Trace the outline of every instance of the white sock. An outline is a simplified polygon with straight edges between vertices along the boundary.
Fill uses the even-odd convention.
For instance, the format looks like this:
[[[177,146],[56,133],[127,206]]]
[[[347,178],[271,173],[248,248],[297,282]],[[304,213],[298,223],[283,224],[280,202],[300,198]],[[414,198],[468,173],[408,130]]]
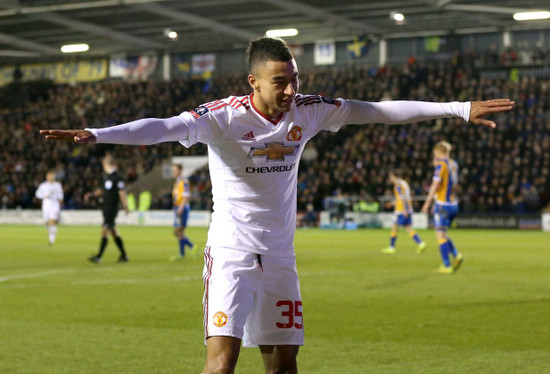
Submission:
[[[56,237],[57,230],[57,226],[55,225],[50,225],[52,226],[48,226],[49,240],[50,243],[53,244],[54,244]]]

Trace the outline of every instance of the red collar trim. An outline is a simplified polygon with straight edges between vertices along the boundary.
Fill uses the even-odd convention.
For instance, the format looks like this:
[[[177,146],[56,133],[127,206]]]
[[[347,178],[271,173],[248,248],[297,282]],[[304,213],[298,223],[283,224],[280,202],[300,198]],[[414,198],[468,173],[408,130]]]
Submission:
[[[253,109],[261,116],[268,121],[274,125],[277,125],[280,121],[282,118],[284,114],[283,112],[275,119],[273,119],[269,117],[256,108],[253,102],[253,94],[255,93],[251,93],[250,96],[250,102]]]

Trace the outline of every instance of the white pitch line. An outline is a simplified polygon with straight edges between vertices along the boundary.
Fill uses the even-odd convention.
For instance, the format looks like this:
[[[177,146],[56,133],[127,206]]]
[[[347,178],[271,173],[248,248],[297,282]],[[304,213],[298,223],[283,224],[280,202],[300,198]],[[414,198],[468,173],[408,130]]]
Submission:
[[[75,281],[68,283],[73,286],[82,285],[91,285],[114,284],[145,284],[181,282],[186,282],[200,280],[201,276],[175,276],[177,277],[165,278],[140,279],[135,278],[101,279],[85,281]],[[0,283],[4,283],[13,280],[26,279],[30,279],[62,274],[77,273],[78,269],[57,269],[59,270],[54,270],[32,273],[14,274],[0,277]],[[4,288],[22,288],[37,287],[42,285],[30,284],[12,284],[10,285],[1,286]],[[109,271],[113,269],[89,269],[89,271],[96,272]]]
[[[61,270],[54,270],[35,273],[29,273],[17,274],[5,276],[0,277],[0,282],[6,282],[11,280],[18,279],[35,278],[44,277],[52,275],[71,273],[76,271],[73,269],[67,269],[63,270],[59,269]]]
[[[201,279],[200,277],[192,277],[188,276],[186,277],[158,278],[143,279],[143,278],[109,279],[100,279],[96,280],[86,281],[71,282],[72,285],[93,285],[116,284],[148,284],[169,283],[180,282],[197,281]]]

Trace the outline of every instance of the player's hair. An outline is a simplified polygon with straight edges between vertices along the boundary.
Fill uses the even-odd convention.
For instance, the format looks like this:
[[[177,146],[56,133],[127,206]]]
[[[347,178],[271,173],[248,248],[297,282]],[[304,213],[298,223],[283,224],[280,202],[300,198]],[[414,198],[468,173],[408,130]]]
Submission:
[[[173,167],[175,167],[180,171],[184,170],[183,169],[183,166],[180,164],[172,164]]]
[[[249,72],[252,73],[260,65],[266,64],[269,61],[278,61],[287,62],[292,60],[293,56],[285,41],[279,38],[262,37],[251,41],[247,49]]]
[[[449,155],[452,149],[452,145],[449,143],[445,141],[440,141],[434,145],[434,151],[436,150],[443,153],[447,155]]]

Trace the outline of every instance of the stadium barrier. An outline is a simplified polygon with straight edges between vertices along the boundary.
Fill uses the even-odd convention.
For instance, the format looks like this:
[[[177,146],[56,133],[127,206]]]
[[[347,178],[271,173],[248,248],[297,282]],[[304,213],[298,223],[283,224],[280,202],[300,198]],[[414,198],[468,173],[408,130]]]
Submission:
[[[116,221],[117,225],[133,225],[137,226],[141,225],[148,226],[172,226],[174,221],[174,213],[170,210],[150,210],[152,211],[139,212],[135,211],[131,212],[127,215],[122,211],[119,212]],[[60,224],[65,225],[96,225],[100,226],[103,222],[102,214],[100,210],[61,210]],[[44,224],[41,210],[0,210],[0,224],[33,224],[40,225]],[[188,221],[188,226],[193,227],[207,227],[210,222],[210,217],[211,213],[208,211],[191,211]]]
[[[394,214],[388,212],[374,213],[345,212],[345,222],[336,222],[333,216],[331,220],[331,212],[327,211],[322,211],[320,214],[319,227],[324,228],[391,228],[394,220]],[[416,229],[427,229],[429,221],[427,215],[423,213],[413,213],[413,227]],[[349,222],[352,222],[356,225],[349,225]]]
[[[459,214],[456,219],[455,223],[457,228],[483,228],[506,229],[522,229],[541,230],[543,218],[539,215],[523,214],[519,215],[507,214]]]
[[[550,213],[544,213],[540,216],[494,215],[466,215],[457,217],[456,228],[491,228],[514,229],[541,229],[546,232],[550,232]],[[331,212],[322,210],[319,215],[319,227],[324,228],[366,228],[391,228],[393,221],[393,213],[377,213],[373,214],[350,212],[345,213],[345,222],[338,223],[331,219]],[[144,212],[133,211],[127,215],[121,211],[117,218],[117,225],[172,226],[174,217],[172,210],[152,210]],[[101,225],[103,221],[101,210],[61,210],[60,224],[69,225]],[[40,225],[44,224],[41,210],[0,210],[0,224],[23,224]],[[188,227],[209,227],[211,211],[195,211],[190,212]],[[432,223],[428,216],[422,213],[414,213],[413,218],[413,227],[417,229],[426,229],[431,227]]]

